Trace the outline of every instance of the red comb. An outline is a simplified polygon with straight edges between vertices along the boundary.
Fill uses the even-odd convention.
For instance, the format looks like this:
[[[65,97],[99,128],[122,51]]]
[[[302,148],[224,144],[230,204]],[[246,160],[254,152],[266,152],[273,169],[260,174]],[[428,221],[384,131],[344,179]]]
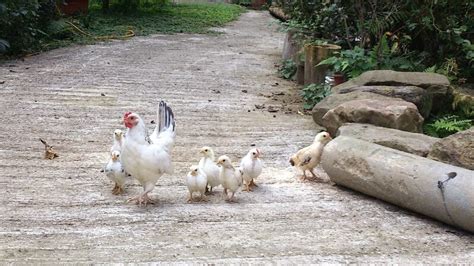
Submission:
[[[131,112],[127,112],[124,114],[124,118],[126,118],[131,114],[133,113]]]

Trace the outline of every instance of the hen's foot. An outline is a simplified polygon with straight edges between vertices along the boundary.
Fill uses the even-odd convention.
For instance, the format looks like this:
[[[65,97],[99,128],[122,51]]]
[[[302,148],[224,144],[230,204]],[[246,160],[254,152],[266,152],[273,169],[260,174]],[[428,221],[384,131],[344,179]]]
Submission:
[[[127,202],[134,202],[138,205],[140,206],[144,205],[145,207],[149,204],[154,204],[154,201],[150,199],[147,195],[138,195],[140,196],[133,197],[128,199]]]

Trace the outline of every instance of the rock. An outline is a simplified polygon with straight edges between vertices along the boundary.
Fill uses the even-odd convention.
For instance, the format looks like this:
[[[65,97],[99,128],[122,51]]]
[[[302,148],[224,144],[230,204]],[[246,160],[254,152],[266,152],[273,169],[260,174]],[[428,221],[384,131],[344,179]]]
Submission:
[[[427,117],[427,109],[434,109],[431,111],[435,112],[439,111],[445,104],[450,104],[449,93],[448,94],[450,84],[448,79],[444,76],[440,74],[423,72],[400,72],[388,70],[376,70],[372,71],[368,71],[355,78],[337,86],[332,89],[335,92],[347,90],[359,86],[416,86],[426,90],[428,93],[433,95],[432,108],[429,108],[429,98],[427,98],[428,102],[424,105],[420,105],[414,102],[420,108],[420,112],[425,117]],[[404,99],[408,101],[413,102],[405,98]]]
[[[313,119],[317,124],[322,125],[323,121],[322,120],[323,116],[331,109],[335,108],[341,104],[352,100],[363,99],[384,99],[389,100],[392,98],[369,92],[357,91],[343,94],[332,94],[325,98],[320,102],[313,107],[312,113]]]
[[[474,89],[460,88],[453,88],[451,92],[453,99],[452,103],[452,107],[457,110],[460,110],[469,117],[474,117]]]
[[[400,86],[416,86],[421,87],[425,89],[431,86],[437,85],[438,86],[449,86],[450,84],[448,79],[443,75],[434,73],[420,72],[400,72],[389,70],[374,70],[365,72],[359,76],[351,80],[348,84],[344,85],[345,83],[339,85],[339,89],[348,86],[361,85],[377,85]]]
[[[428,158],[469,169],[474,170],[474,126],[469,129],[444,138],[435,143],[432,148],[428,155]],[[474,174],[472,177],[474,181]]]
[[[408,132],[389,128],[379,127],[368,124],[349,123],[339,127],[336,136],[346,136],[359,139],[384,146],[420,156],[425,157],[427,156],[432,147],[435,142],[439,141],[439,139],[422,134]]]
[[[391,203],[425,215],[441,221],[464,229],[470,232],[474,231],[474,171],[450,165],[364,141],[349,137],[341,136],[329,142],[325,147],[322,157],[321,165],[332,181],[338,184]]]
[[[431,94],[432,96],[432,112],[436,113],[450,106],[452,102],[452,99],[451,90],[449,86],[436,85],[433,85],[426,88],[427,92]]]
[[[432,100],[433,96],[426,90],[416,86],[359,86],[358,85],[351,87],[341,88],[333,90],[333,93],[343,94],[356,91],[369,92],[378,94],[390,97],[400,98],[406,101],[414,103],[417,107],[421,115],[425,118],[429,116],[432,106]]]
[[[417,107],[412,103],[404,101],[400,99],[386,97],[389,99],[368,99],[354,100],[340,104],[340,105],[328,111],[323,117],[322,126],[326,127],[329,133],[333,135],[341,125],[351,122],[360,123],[365,123],[412,132],[421,133],[422,129],[423,118],[419,113]]]

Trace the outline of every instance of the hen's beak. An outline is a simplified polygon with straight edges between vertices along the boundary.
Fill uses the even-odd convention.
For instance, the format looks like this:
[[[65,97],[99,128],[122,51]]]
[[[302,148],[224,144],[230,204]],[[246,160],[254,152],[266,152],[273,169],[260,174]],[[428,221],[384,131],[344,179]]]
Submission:
[[[222,166],[222,163],[223,162],[219,161],[215,164],[220,165]]]
[[[115,160],[113,161],[117,160],[117,156],[116,155],[112,155],[112,160]]]

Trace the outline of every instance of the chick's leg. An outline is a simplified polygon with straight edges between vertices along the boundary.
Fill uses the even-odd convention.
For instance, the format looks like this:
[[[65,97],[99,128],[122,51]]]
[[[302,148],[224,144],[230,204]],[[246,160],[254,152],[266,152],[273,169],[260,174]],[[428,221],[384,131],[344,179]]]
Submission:
[[[227,198],[228,197],[228,193],[226,188],[224,188],[222,196],[224,197],[222,198]]]
[[[254,181],[254,179],[252,179],[250,183],[250,186],[253,187],[258,187],[258,186]]]
[[[191,190],[189,193],[189,197],[187,201],[189,203],[193,202],[193,196]]]
[[[115,185],[113,189],[112,188],[112,193],[113,195],[117,195],[118,194],[117,189],[118,191],[119,187],[117,183],[115,183]]]
[[[245,191],[248,192],[252,191],[251,186],[250,188],[251,182],[247,182],[249,183],[245,182],[245,187],[246,185]]]
[[[200,201],[202,201],[207,202],[208,200],[205,194],[205,191],[203,191],[199,194],[201,194]]]
[[[314,179],[319,180],[323,180],[323,179],[319,177],[314,173],[314,169],[311,169],[310,171]]]

